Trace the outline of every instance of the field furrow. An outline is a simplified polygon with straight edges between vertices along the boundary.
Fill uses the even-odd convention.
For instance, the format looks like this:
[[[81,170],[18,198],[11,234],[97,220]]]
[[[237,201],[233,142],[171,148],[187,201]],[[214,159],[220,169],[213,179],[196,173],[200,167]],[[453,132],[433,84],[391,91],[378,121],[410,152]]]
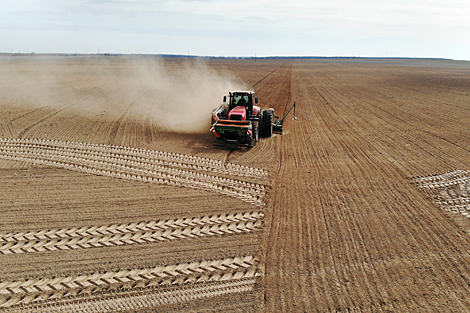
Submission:
[[[463,289],[470,270],[467,265],[468,253],[453,255],[453,247],[468,245],[468,239],[452,236],[457,226],[443,216],[409,181],[410,175],[423,168],[412,168],[419,158],[434,164],[437,160],[462,165],[468,152],[456,145],[452,146],[447,138],[435,138],[435,133],[416,127],[412,131],[421,135],[407,142],[407,131],[417,115],[415,111],[400,115],[383,97],[355,82],[363,78],[366,85],[371,77],[366,68],[355,67],[356,77],[348,69],[320,63],[312,66],[309,71],[293,68],[292,98],[297,99],[298,121],[287,121],[292,130],[279,141],[279,171],[273,189],[277,191],[270,202],[273,210],[266,217],[266,309],[272,312],[280,308],[284,311],[410,311],[435,309],[436,303],[430,299],[431,295],[442,300],[451,297],[454,309],[461,310],[469,305]],[[461,191],[467,180],[465,171],[457,171],[444,180],[438,178],[418,184],[442,188],[450,186]],[[417,149],[407,149],[409,143],[416,145]],[[278,102],[275,108],[284,108],[284,103]],[[465,201],[465,197],[458,196],[454,201]],[[422,150],[434,159],[419,154]],[[379,91],[387,94],[386,85]],[[331,73],[325,70],[335,68]]]
[[[210,59],[203,64],[184,58],[104,57],[39,61],[16,59],[2,62],[0,74],[0,214],[0,302],[5,312],[214,312],[470,312],[468,289],[470,282],[470,107],[470,65],[466,62],[420,59],[319,58],[315,59]],[[253,148],[225,149],[213,146],[214,136],[210,132],[186,131],[185,127],[206,122],[194,113],[215,108],[228,89],[201,103],[192,102],[218,88],[218,84],[255,91],[262,109],[274,108],[281,118],[295,101],[297,110],[284,120],[284,133],[261,139]],[[197,84],[206,79],[211,89],[180,87],[196,77]],[[192,96],[183,95],[187,88]]]

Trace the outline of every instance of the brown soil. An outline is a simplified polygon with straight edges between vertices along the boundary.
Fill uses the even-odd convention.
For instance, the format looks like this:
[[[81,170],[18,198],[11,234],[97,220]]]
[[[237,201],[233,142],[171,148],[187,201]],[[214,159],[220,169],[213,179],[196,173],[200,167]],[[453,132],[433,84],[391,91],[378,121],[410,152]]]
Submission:
[[[470,169],[470,65],[466,62],[427,60],[211,60],[207,66],[219,72],[231,73],[257,92],[262,108],[273,107],[280,116],[296,101],[296,121],[289,115],[284,125],[285,133],[261,140],[254,148],[230,151],[212,146],[212,134],[187,134],[164,131],[150,116],[134,113],[132,108],[141,98],[135,94],[125,99],[111,97],[115,92],[128,87],[119,70],[130,65],[121,59],[26,60],[2,60],[0,96],[0,138],[57,140],[130,147],[170,152],[263,169],[269,171],[269,180],[258,179],[268,189],[264,206],[214,191],[98,175],[6,158],[0,158],[0,234],[151,221],[259,211],[265,213],[263,230],[119,246],[0,255],[0,282],[91,274],[248,256],[256,256],[261,275],[250,290],[144,308],[140,311],[214,311],[321,312],[340,311],[371,312],[394,311],[400,312],[469,311],[470,259],[469,218],[442,209],[433,199],[435,194],[416,185],[415,177]],[[185,60],[169,60],[164,63],[168,71],[177,71]],[[240,177],[232,173],[217,176],[252,183],[257,179]],[[43,78],[42,84],[34,82],[43,67],[53,68]],[[28,87],[23,93],[17,91],[20,81]],[[145,99],[150,109],[153,99]]]

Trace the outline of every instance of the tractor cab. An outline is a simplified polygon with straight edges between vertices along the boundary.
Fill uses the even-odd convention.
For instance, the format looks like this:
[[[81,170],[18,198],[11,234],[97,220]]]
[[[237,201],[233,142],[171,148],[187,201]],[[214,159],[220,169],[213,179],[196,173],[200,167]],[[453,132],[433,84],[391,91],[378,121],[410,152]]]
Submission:
[[[258,104],[258,98],[254,96],[254,92],[250,91],[239,91],[237,92],[229,93],[229,120],[245,120],[250,117],[254,115],[254,103]],[[224,102],[228,101],[227,100],[225,95]]]

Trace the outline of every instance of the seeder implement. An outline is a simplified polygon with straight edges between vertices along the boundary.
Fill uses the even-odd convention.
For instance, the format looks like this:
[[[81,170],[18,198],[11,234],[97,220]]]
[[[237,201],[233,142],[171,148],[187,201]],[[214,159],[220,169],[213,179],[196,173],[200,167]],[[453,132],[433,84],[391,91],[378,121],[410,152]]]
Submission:
[[[275,132],[279,132],[282,133],[283,131],[283,124],[285,119],[291,111],[293,109],[294,109],[294,113],[293,111],[294,116],[293,120],[296,120],[297,118],[295,112],[296,103],[295,100],[293,104],[291,107],[281,120],[278,116],[275,116],[275,119],[276,118],[273,124],[273,129]]]
[[[253,140],[250,140],[253,134],[252,125],[249,121],[225,120],[220,119],[212,125],[211,130],[217,138],[215,145],[228,146],[232,146],[251,145]]]

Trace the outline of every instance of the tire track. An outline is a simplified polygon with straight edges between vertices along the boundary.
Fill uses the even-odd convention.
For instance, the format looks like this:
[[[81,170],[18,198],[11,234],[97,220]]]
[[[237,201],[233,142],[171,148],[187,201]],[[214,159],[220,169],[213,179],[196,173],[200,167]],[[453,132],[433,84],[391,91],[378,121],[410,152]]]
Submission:
[[[257,81],[253,84],[252,83],[252,88],[258,90],[264,88],[265,85],[269,82],[271,78],[269,77],[273,77],[277,75],[279,71],[281,71],[286,64],[287,63],[284,63],[277,67],[271,71],[263,77]]]
[[[151,290],[160,287],[178,285],[183,286],[189,284],[216,282],[234,282],[246,279],[252,279],[262,276],[263,268],[254,256],[246,256],[216,260],[205,260],[198,262],[174,264],[149,268],[105,272],[74,276],[32,279],[24,281],[6,281],[0,282],[0,307],[10,307],[20,305],[43,302],[49,300],[68,298],[79,296],[88,296],[114,290]]]
[[[143,160],[148,162],[152,162],[178,168],[189,168],[195,170],[214,172],[219,174],[223,174],[267,180],[268,178],[268,172],[264,170],[226,162],[222,161],[182,154],[172,153],[114,145],[96,144],[75,142],[32,139],[16,139],[0,138],[0,146],[23,147],[27,147],[33,149],[39,149],[74,152],[106,157],[112,157],[135,161]]]
[[[66,142],[58,142],[62,145],[51,143],[33,143],[29,140],[19,140],[1,139],[0,144],[0,158],[18,161],[25,161],[37,164],[59,167],[92,174],[116,177],[163,184],[174,185],[217,192],[226,195],[257,205],[263,205],[263,199],[266,193],[266,186],[262,184],[228,178],[223,175],[234,173],[240,166],[221,164],[215,168],[215,162],[208,162],[211,166],[207,167],[201,166],[197,163],[204,160],[197,160],[195,165],[192,158],[178,155],[179,163],[163,159],[157,160],[132,154],[122,153],[133,149],[119,149],[121,154],[117,155],[113,152],[92,150],[96,145],[85,145],[86,149],[76,149],[68,147]],[[238,175],[251,177],[265,174],[266,172],[251,168],[243,167],[248,171]],[[99,145],[101,149],[111,148],[109,146]],[[182,169],[196,167],[197,171]],[[139,151],[143,154],[149,152],[147,151]],[[187,163],[181,162],[186,159]]]
[[[273,107],[277,109],[285,111],[285,109],[290,101],[291,95],[291,81],[292,77],[293,63],[289,62],[290,63],[284,63],[274,75],[270,79],[268,84],[269,88],[265,86],[258,91],[263,102],[266,106]]]
[[[59,229],[14,233],[0,233],[0,254],[7,254],[30,253],[49,251],[80,249],[137,244],[198,237],[241,233],[253,231],[261,228],[263,214],[259,212],[248,212],[248,213],[209,215],[198,218],[193,218],[166,220],[125,224],[118,224],[88,227]]]
[[[457,214],[461,214],[465,217],[470,218],[470,171],[464,170],[456,170],[443,173],[426,176],[418,176],[413,178],[414,182],[427,193],[440,208],[445,211]]]
[[[464,183],[470,181],[470,172],[465,170],[456,170],[440,174],[425,176],[418,176],[414,178],[415,182],[421,187],[426,188],[444,188],[453,185]]]
[[[4,111],[0,112],[0,135],[4,137],[13,137],[13,126],[10,119],[8,118],[10,114],[7,112],[2,112]]]
[[[19,139],[23,137],[32,129],[39,125],[43,122],[60,113],[89,99],[90,99],[103,92],[101,86],[97,87],[96,86],[89,89],[94,91],[92,94],[82,99],[77,103],[62,105],[55,107],[54,108],[54,104],[34,110],[23,115],[19,117],[12,121],[12,122],[20,118],[30,115],[37,116],[37,112],[43,111],[47,112],[47,110],[52,108],[57,109],[53,112],[46,113],[47,115],[41,118],[20,131],[18,135]]]
[[[138,308],[145,309],[159,306],[192,301],[236,293],[249,292],[253,291],[257,279],[250,278],[246,279],[239,279],[234,281],[197,284],[192,286],[168,289],[164,291],[156,290],[152,290],[116,293],[93,297],[86,297],[82,298],[77,296],[72,299],[60,299],[40,306],[34,304],[8,309],[4,312],[15,313],[82,313],[97,312],[97,309],[101,313],[125,311]]]
[[[145,97],[145,95],[149,93],[149,91],[145,91],[147,92],[142,93],[139,97],[127,106],[125,110],[111,125],[111,129],[109,133],[108,140],[109,144],[112,144],[116,139],[117,135],[119,131],[123,125],[123,122],[125,119],[133,110],[139,103],[140,100]]]
[[[34,123],[23,129],[18,135],[19,138],[24,137],[30,130],[39,125],[46,120],[58,114],[67,109],[76,105],[77,104],[70,104],[72,105],[67,105],[40,119]]]

